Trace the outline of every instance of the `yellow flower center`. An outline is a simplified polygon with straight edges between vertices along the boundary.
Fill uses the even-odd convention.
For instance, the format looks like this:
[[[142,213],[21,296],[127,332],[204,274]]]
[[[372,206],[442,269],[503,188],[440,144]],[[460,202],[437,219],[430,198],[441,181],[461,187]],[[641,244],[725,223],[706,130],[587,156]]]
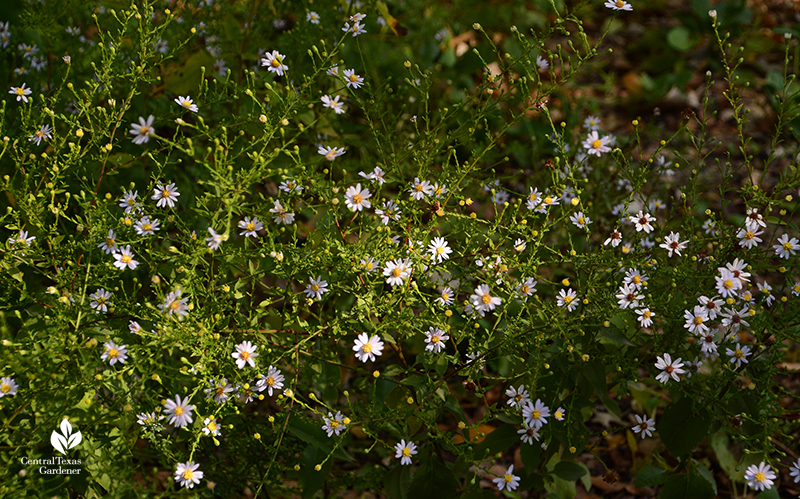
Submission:
[[[759,472],[754,476],[756,482],[761,482],[765,481],[766,478],[764,474],[765,473]]]
[[[351,82],[357,82],[359,78],[359,76],[355,74],[352,74],[348,77]]]
[[[368,270],[372,270],[374,266],[374,263],[372,262],[368,262],[365,264],[365,268]]]
[[[281,61],[276,57],[277,58],[273,58],[270,64],[271,64],[271,66],[276,68],[280,66],[281,65]]]
[[[754,238],[754,234],[753,232],[748,230],[745,234],[745,239],[751,240]]]
[[[392,271],[392,276],[395,277],[400,277],[400,276],[402,272],[400,268],[399,267],[395,267]]]
[[[177,406],[174,410],[174,414],[177,416],[179,416],[183,415],[184,411],[184,408],[181,406]]]
[[[699,325],[703,324],[703,318],[699,316],[695,316],[693,320],[693,322],[695,325]]]
[[[529,293],[531,288],[527,285],[523,285],[521,289],[521,290],[524,294],[528,294]]]
[[[139,132],[140,135],[147,135],[151,129],[147,126],[141,126]]]
[[[549,205],[550,204],[553,202],[553,198],[549,196],[548,196],[544,198],[544,203]]]
[[[168,189],[164,189],[161,194],[162,198],[167,198],[171,197],[171,194],[169,190]]]
[[[540,419],[541,415],[541,412],[538,410],[533,410],[531,414],[532,418],[536,420]]]
[[[506,474],[504,477],[504,481],[507,483],[512,482],[513,480],[513,476],[510,474]]]
[[[112,358],[116,358],[118,357],[120,353],[118,349],[114,348],[110,348],[108,351],[108,356]]]
[[[572,302],[570,301],[573,301],[573,297],[569,295],[568,295],[564,297],[564,302],[568,304]]]
[[[723,287],[726,289],[732,289],[733,285],[734,285],[732,280],[730,279],[728,279],[723,282]]]
[[[744,354],[742,350],[738,349],[736,349],[734,353],[734,356],[739,359],[743,358],[744,356]]]
[[[335,159],[335,151],[328,152],[325,156],[327,160],[332,161]]]
[[[142,228],[144,231],[148,231],[152,229],[152,224],[148,223],[144,223],[143,225],[142,223]]]
[[[405,457],[409,457],[411,456],[411,452],[409,448],[408,447],[404,447],[402,451],[402,455]]]
[[[598,139],[598,140],[593,141],[591,145],[593,149],[598,149],[602,147],[602,141]],[[620,3],[618,2],[617,2],[618,4]]]
[[[422,192],[424,188],[422,184],[418,184],[415,186],[415,190],[418,192]]]
[[[208,430],[211,432],[217,431],[216,430],[217,426],[216,422],[212,420],[207,426]]]
[[[225,391],[223,386],[218,386],[215,391],[215,395],[218,396],[223,396],[225,392]]]
[[[192,101],[190,100],[186,100],[182,102],[182,105],[186,108],[187,108],[191,107],[192,103]]]
[[[616,0],[615,5],[616,7],[622,9],[625,4],[626,3],[622,0]]]
[[[441,298],[445,301],[449,300],[449,295],[446,293],[442,293]],[[795,287],[798,288],[800,288],[800,286]]]
[[[787,241],[788,242],[783,243],[783,245],[782,245],[785,250],[790,250],[793,248],[793,244],[792,243]]]
[[[193,471],[189,469],[187,469],[182,473],[182,477],[187,480],[191,480],[193,477]]]
[[[440,255],[442,255],[445,251],[445,250],[443,246],[440,246],[436,248],[436,253]]]
[[[353,200],[354,204],[361,204],[363,200],[363,198],[360,194],[356,194],[353,196]]]
[[[178,310],[180,307],[180,302],[177,300],[176,300],[171,303],[169,308],[174,311],[174,310]]]
[[[440,337],[437,335],[433,335],[431,338],[431,342],[433,343],[437,343],[440,342]]]
[[[315,292],[319,291],[320,287],[319,285],[315,284],[314,284],[311,286],[311,290]]]
[[[240,358],[243,360],[247,361],[250,357],[250,353],[246,351],[242,351],[240,354]]]
[[[8,384],[3,384],[1,385],[0,386],[0,391],[2,391],[4,393],[9,393],[11,390],[11,386]]]
[[[340,425],[337,421],[333,420],[332,420],[329,425],[332,429],[336,429]]]
[[[115,246],[115,240],[110,238],[107,238],[105,242],[106,242],[106,245],[110,247]]]
[[[643,314],[643,316],[645,319],[649,319],[651,316],[651,312],[649,310],[645,310]]]
[[[16,95],[20,96],[24,96],[25,94],[23,88],[17,88],[15,91]]]
[[[578,218],[578,223],[582,225],[585,224],[585,218],[581,216],[581,217]]]
[[[488,293],[486,294],[485,294],[481,297],[481,301],[483,304],[487,304],[491,303],[492,299],[492,298]]]
[[[255,224],[252,222],[250,222],[246,224],[246,229],[249,231],[254,231],[255,229]]]
[[[371,353],[373,349],[373,346],[369,343],[367,343],[363,345],[362,350],[365,353]]]

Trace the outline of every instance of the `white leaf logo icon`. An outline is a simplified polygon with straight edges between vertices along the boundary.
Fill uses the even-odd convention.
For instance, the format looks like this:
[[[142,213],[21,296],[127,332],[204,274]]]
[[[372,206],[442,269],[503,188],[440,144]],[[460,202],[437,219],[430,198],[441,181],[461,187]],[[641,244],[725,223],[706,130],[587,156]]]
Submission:
[[[81,442],[82,436],[79,431],[73,434],[72,433],[72,426],[67,419],[62,420],[60,427],[61,433],[60,435],[57,431],[53,431],[51,435],[51,443],[56,450],[65,455],[67,450],[75,447]]]

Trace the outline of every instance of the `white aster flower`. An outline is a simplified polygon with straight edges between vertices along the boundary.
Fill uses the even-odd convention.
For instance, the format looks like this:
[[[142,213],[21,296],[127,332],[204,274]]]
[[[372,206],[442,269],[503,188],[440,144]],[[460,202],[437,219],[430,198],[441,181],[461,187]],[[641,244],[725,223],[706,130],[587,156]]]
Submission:
[[[395,457],[401,459],[401,465],[408,465],[412,464],[412,460],[411,456],[417,454],[417,448],[415,444],[410,440],[407,444],[403,438],[395,447],[396,452]]]
[[[736,363],[736,369],[740,368],[743,363],[746,364],[750,362],[746,359],[751,353],[749,346],[741,346],[737,342],[735,349],[727,348],[726,353],[730,358],[730,363]]]
[[[641,417],[643,416],[635,415],[636,421],[636,425],[633,426],[632,430],[637,434],[641,433],[641,438],[650,437],[655,430],[655,421],[651,418],[647,418],[647,416]]]
[[[234,359],[236,359],[237,368],[243,369],[247,363],[252,367],[255,367],[255,357],[260,355],[254,351],[259,347],[248,341],[244,341],[236,346],[236,351],[231,354]]]
[[[361,211],[365,208],[371,208],[371,203],[369,200],[371,193],[366,189],[361,190],[361,185],[359,182],[356,186],[352,186],[348,188],[345,194],[345,205],[352,211]]]
[[[428,332],[424,333],[426,334],[425,344],[426,342],[426,351],[431,351],[435,353],[440,353],[444,347],[444,342],[449,339],[449,336],[445,334],[445,332],[438,328],[430,327]]]
[[[271,53],[266,53],[264,58],[261,61],[262,66],[267,67],[268,71],[276,73],[279,76],[283,76],[288,69],[288,65],[285,64],[284,60],[285,56],[276,51],[269,52]]]
[[[154,190],[154,195],[150,198],[157,201],[157,207],[169,206],[171,208],[175,206],[175,203],[180,195],[173,182],[165,186],[159,183]]]
[[[523,406],[522,415],[526,424],[531,427],[538,429],[548,422],[546,418],[550,416],[550,409],[538,398],[535,403],[528,402]]]
[[[316,278],[317,279],[311,278],[309,279],[309,283],[304,291],[307,297],[306,298],[320,300],[323,294],[329,292],[328,285],[327,281],[321,279],[321,275]]]
[[[151,136],[155,135],[155,132],[152,126],[154,121],[154,116],[150,114],[146,121],[143,117],[138,117],[139,124],[132,123],[131,126],[130,134],[135,136],[132,140],[135,145],[143,144],[148,142]]]
[[[369,360],[374,362],[376,356],[380,356],[384,347],[384,344],[377,335],[370,336],[366,333],[361,333],[355,341],[353,349],[356,353],[355,356],[360,360],[365,363]]]
[[[663,357],[661,356],[657,357],[657,361],[655,365],[656,368],[662,370],[655,378],[663,384],[667,383],[671,376],[676,382],[680,381],[679,375],[685,372],[682,368],[684,364],[681,362],[681,358],[678,358],[673,361],[669,353],[664,353]]]
[[[267,371],[266,375],[262,375],[256,383],[256,388],[259,392],[267,390],[269,396],[273,396],[273,391],[278,391],[283,388],[285,379],[280,370],[271,365],[270,365]]]
[[[199,464],[190,461],[185,463],[178,463],[175,473],[174,479],[183,487],[190,489],[200,482],[204,475],[202,471],[198,470]]]
[[[439,263],[449,258],[449,255],[454,251],[448,245],[447,241],[442,237],[436,237],[430,244],[428,249],[432,256],[432,261]]]
[[[493,479],[493,481],[497,486],[500,491],[505,490],[512,491],[516,489],[519,485],[520,477],[513,475],[514,465],[511,465],[503,475],[499,477]]]
[[[497,306],[501,304],[502,300],[501,298],[491,296],[489,285],[484,284],[477,287],[474,292],[470,297],[470,301],[472,305],[479,313],[482,317],[486,314],[484,313],[493,311]]]
[[[186,97],[180,96],[173,101],[185,109],[195,113],[198,112],[198,106],[193,102],[191,98],[187,95]]]
[[[774,479],[778,476],[771,470],[771,466],[762,462],[757,465],[752,465],[747,468],[744,477],[750,487],[757,491],[761,491],[769,489],[774,485]]]
[[[184,427],[193,421],[192,412],[196,407],[188,404],[190,398],[181,399],[180,395],[176,395],[174,401],[171,399],[167,399],[165,406],[165,413],[170,416],[169,423],[176,427]]]
[[[139,262],[133,259],[133,254],[130,245],[128,245],[124,248],[123,248],[118,252],[114,254],[115,261],[114,266],[122,270],[126,268],[133,270],[138,266]]]

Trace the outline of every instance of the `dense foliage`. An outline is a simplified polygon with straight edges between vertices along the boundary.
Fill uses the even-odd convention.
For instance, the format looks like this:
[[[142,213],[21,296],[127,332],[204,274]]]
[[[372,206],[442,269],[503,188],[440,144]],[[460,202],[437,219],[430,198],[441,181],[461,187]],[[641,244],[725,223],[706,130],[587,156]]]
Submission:
[[[699,54],[703,63],[619,74],[626,47],[618,41],[643,3],[541,1],[526,5],[410,0],[394,2],[156,1],[131,3],[29,2],[0,14],[0,75],[10,88],[0,109],[3,246],[0,250],[0,467],[0,496],[307,496],[370,492],[393,498],[526,496],[567,498],[623,480],[665,498],[731,496],[747,488],[769,498],[798,490],[796,363],[800,320],[798,117],[791,30],[777,27],[759,38],[743,2],[694,3],[663,29],[665,54]],[[50,474],[25,463],[61,455],[81,461],[76,475]],[[631,454],[627,467],[615,466],[616,447]],[[670,16],[666,4],[653,3],[648,15]],[[663,105],[677,92],[687,105]]]

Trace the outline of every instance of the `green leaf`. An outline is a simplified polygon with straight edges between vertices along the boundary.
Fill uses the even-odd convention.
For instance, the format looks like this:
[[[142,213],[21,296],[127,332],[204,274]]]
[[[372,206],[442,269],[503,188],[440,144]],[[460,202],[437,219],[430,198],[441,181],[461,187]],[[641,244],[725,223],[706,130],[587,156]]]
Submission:
[[[659,496],[660,499],[711,499],[716,496],[712,487],[706,479],[698,475],[692,474],[688,475],[682,474],[669,476]]]
[[[691,399],[686,397],[666,408],[657,428],[662,441],[671,453],[676,457],[682,456],[692,451],[703,439],[709,431],[711,420],[705,409],[693,410]]]
[[[645,465],[640,470],[635,479],[635,485],[637,488],[646,487],[651,487],[661,485],[665,482],[667,475],[667,471],[657,466],[651,465]]]
[[[715,480],[710,470],[701,464],[697,463],[696,470],[698,473],[698,475],[707,480],[711,485],[713,489],[714,494],[717,495],[717,485]]]
[[[526,467],[533,469],[537,468],[541,460],[541,455],[542,451],[541,447],[537,442],[532,445],[526,444],[522,444],[520,448],[520,453],[522,461]]]
[[[519,440],[519,436],[515,428],[507,424],[496,429],[490,433],[475,447],[474,456],[479,459],[483,458],[487,454],[492,455],[498,452],[506,450],[513,445]]]
[[[667,34],[667,42],[674,48],[681,51],[685,51],[689,49],[694,45],[694,41],[691,38],[691,32],[686,28],[682,26],[672,28]]]
[[[711,439],[711,446],[720,465],[732,481],[742,482],[743,478],[742,474],[736,471],[738,465],[736,460],[728,447],[729,441],[727,434],[723,431],[718,431]]]
[[[558,477],[568,481],[576,481],[588,472],[586,468],[575,462],[561,461],[554,466],[553,473]]]
[[[456,478],[447,466],[442,463],[434,462],[429,466],[423,466],[415,473],[408,492],[408,497],[415,499],[447,499],[455,497],[458,485]]]
[[[758,499],[779,499],[779,494],[776,487],[772,487],[772,488],[765,490],[760,494],[759,493]]]
[[[413,466],[403,465],[398,465],[384,475],[384,489],[387,499],[406,499],[412,478]]]
[[[288,430],[302,440],[321,450],[327,455],[333,453],[334,457],[345,460],[349,462],[354,462],[353,458],[340,447],[337,447],[334,451],[334,441],[328,438],[320,426],[301,419],[295,415],[289,419]]]

